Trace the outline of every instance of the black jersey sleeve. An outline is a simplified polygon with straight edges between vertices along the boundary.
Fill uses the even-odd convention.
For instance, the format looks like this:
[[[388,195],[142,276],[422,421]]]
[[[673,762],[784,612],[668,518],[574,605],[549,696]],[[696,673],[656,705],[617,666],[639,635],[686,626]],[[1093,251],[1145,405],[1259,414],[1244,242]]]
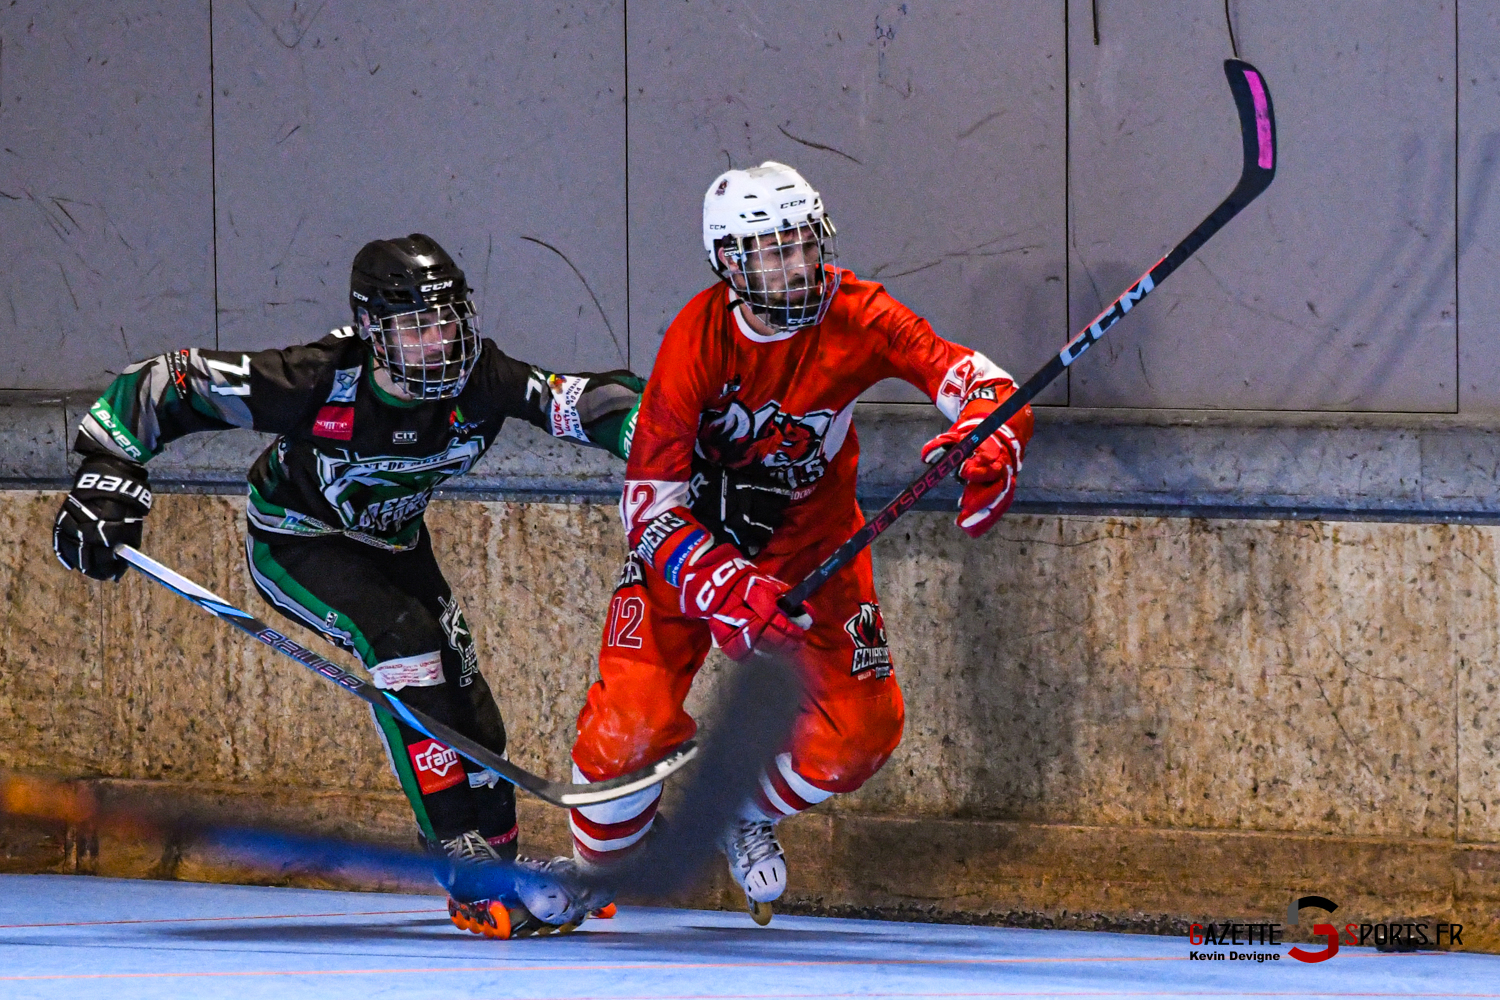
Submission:
[[[128,367],[90,408],[80,424],[74,450],[86,454],[109,454],[142,464],[160,452],[168,442],[193,432],[241,427],[281,434],[295,428],[327,394],[332,382],[339,337],[332,336],[312,345],[251,353],[186,349],[155,356]]]
[[[501,410],[506,416],[522,419],[556,437],[567,438],[610,451],[622,459],[627,457],[640,399],[646,381],[624,369],[600,373],[560,374],[510,358],[488,341],[477,374],[485,391],[495,394]]]

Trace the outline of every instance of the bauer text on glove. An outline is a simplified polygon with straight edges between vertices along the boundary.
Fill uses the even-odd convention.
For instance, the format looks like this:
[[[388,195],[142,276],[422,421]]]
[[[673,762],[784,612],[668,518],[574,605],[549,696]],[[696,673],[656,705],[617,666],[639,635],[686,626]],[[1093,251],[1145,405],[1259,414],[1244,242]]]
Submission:
[[[91,455],[84,459],[72,488],[59,510],[54,527],[53,546],[59,560],[67,569],[76,569],[95,580],[119,580],[128,565],[114,554],[113,547],[121,543],[140,546],[143,520],[151,508],[152,498],[145,469],[136,463],[108,455]]]

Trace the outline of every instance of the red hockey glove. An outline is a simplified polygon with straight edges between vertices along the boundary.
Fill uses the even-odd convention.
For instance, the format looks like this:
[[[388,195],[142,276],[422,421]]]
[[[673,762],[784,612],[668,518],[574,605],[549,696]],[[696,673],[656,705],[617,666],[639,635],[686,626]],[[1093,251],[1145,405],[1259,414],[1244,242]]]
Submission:
[[[957,525],[973,538],[981,536],[1008,510],[1014,498],[1016,475],[1021,468],[1026,442],[1030,438],[1034,421],[1030,405],[1024,407],[994,434],[984,440],[958,470],[959,479],[965,483]],[[1010,385],[998,388],[993,386],[982,387],[971,395],[953,426],[924,445],[922,451],[923,462],[936,463],[947,448],[955,444],[994,411],[1016,389]]]
[[[747,658],[755,648],[782,649],[800,642],[813,621],[806,612],[789,618],[776,604],[790,589],[786,583],[763,572],[731,545],[723,543],[696,554],[683,569],[681,589],[682,610],[689,616],[708,620],[715,644],[736,661]]]
[[[695,618],[706,618],[716,645],[732,660],[743,660],[758,646],[768,649],[783,649],[800,642],[814,620],[806,613],[788,618],[775,603],[793,588],[763,572],[727,542],[704,552],[682,570],[682,612]]]
[[[776,602],[791,589],[783,582],[763,572],[729,543],[714,544],[712,536],[687,507],[673,507],[631,532],[635,555],[661,575],[664,580],[679,589],[682,612],[688,616],[708,620],[715,643],[736,661],[747,657],[759,643],[774,649],[799,641],[813,620],[805,613],[790,617],[781,612]]]

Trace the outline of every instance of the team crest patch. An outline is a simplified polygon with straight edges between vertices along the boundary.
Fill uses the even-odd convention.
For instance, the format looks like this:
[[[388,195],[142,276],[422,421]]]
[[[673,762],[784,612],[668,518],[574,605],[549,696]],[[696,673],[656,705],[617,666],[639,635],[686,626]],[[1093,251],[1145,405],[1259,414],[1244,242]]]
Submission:
[[[334,372],[334,384],[327,399],[328,403],[353,403],[356,398],[359,381],[363,366],[357,366],[349,369],[339,369]]]
[[[843,624],[854,645],[851,675],[857,676],[870,671],[876,679],[890,676],[892,672],[892,662],[887,642],[883,618],[877,602],[861,602],[859,611]]]
[[[471,422],[466,420],[460,408],[456,406],[449,414],[449,426],[450,432],[461,437],[466,436],[480,427],[479,422]]]
[[[739,398],[727,398],[705,410],[701,417],[697,443],[699,452],[711,462],[733,469],[758,466],[776,483],[794,489],[816,482],[826,471],[831,454],[825,454],[824,446],[838,414],[832,410],[819,410],[803,415],[784,413],[779,402],[773,399],[752,411]],[[737,380],[725,384],[726,392],[738,393]]]

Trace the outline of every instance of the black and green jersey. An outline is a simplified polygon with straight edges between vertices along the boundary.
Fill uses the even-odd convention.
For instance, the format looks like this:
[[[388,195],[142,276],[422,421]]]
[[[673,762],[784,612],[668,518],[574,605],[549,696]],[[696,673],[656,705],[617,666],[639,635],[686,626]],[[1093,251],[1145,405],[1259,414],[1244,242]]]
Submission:
[[[506,417],[517,417],[557,436],[604,448],[624,459],[628,453],[642,381],[627,371],[558,375],[508,357],[488,339],[462,393],[453,399],[412,401],[392,396],[376,382],[369,347],[347,326],[310,345],[248,353],[188,349],[157,356],[129,367],[92,406],[80,426],[74,449],[85,454],[107,453],[143,464],[175,438],[197,431],[245,427],[278,435],[249,471],[249,517],[252,530],[278,535],[307,536],[339,534],[385,549],[406,550],[416,543],[424,511],[434,490],[446,480],[471,469],[494,440]]]

